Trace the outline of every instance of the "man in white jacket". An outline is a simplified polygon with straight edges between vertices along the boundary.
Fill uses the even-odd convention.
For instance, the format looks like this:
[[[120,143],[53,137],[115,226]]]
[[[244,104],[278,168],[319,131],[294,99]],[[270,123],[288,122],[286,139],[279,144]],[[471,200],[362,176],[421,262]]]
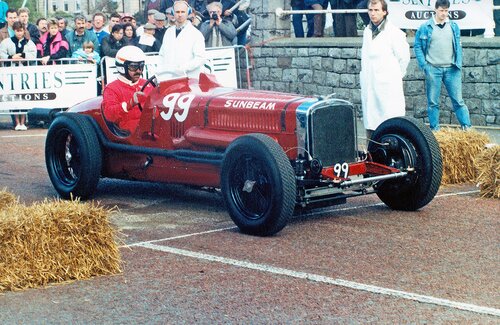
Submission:
[[[362,107],[364,127],[367,131],[367,139],[371,138],[372,133],[381,123],[390,118],[405,115],[405,99],[403,89],[403,81],[410,58],[409,45],[406,40],[406,35],[387,20],[387,3],[383,0],[369,0],[368,5],[370,24],[364,29],[363,40],[360,78]]]
[[[176,22],[175,28],[168,28],[163,38],[163,42],[159,52],[160,60],[158,67],[158,76],[160,80],[178,77],[187,76],[191,78],[198,78],[201,68],[205,61],[205,41],[203,36],[199,30],[195,28],[187,18],[191,14],[192,10],[187,2],[180,0],[174,3],[173,9]]]

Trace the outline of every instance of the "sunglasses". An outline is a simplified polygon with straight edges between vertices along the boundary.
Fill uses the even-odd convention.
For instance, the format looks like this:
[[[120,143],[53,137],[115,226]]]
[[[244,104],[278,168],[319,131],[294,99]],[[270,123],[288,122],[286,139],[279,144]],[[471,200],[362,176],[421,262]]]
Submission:
[[[140,69],[142,71],[144,68],[145,64],[142,62],[140,63],[129,63],[128,66],[128,70],[132,71],[132,72],[136,71]]]

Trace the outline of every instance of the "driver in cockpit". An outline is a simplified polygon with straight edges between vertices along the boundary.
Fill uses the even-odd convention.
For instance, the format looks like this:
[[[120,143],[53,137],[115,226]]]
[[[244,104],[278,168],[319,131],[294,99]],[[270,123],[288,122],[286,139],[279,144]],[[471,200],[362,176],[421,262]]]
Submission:
[[[138,105],[143,106],[147,94],[152,90],[152,86],[148,85],[145,89],[141,91],[142,88],[147,81],[141,77],[144,68],[146,56],[142,50],[135,46],[125,46],[118,51],[115,58],[116,67],[119,74],[118,79],[106,85],[103,94],[103,107],[105,118],[109,121],[115,123],[120,129],[129,131],[131,134],[136,128],[140,120],[141,112]]]

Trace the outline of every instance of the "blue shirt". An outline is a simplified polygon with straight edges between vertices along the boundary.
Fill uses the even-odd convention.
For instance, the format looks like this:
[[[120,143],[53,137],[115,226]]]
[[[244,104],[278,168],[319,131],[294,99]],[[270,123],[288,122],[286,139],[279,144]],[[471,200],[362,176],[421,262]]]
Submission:
[[[426,57],[432,35],[433,30],[435,26],[433,17],[431,19],[421,25],[417,31],[415,36],[414,49],[415,55],[419,66],[423,71],[427,63]],[[446,23],[449,23],[453,33],[452,40],[454,55],[454,60],[453,64],[459,69],[463,68],[462,67],[462,49],[460,39],[460,30],[457,24],[452,21]]]
[[[0,1],[0,23],[6,23],[6,13],[9,7],[8,7],[7,3],[1,0]]]
[[[97,31],[93,30],[93,31],[97,37],[97,39],[100,45],[102,43],[102,39],[110,34],[103,29],[101,31]]]

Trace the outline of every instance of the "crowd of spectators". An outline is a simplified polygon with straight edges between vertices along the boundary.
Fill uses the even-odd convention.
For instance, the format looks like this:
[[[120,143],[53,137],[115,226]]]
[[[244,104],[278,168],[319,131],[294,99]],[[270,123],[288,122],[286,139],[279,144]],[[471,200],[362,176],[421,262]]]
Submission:
[[[139,47],[145,52],[159,52],[164,40],[164,36],[167,30],[176,25],[172,7],[176,0],[146,0],[144,7],[144,19],[145,23],[139,26],[134,16],[127,13],[120,14],[116,13],[107,14],[100,12],[87,16],[77,14],[70,24],[66,17],[40,18],[35,23],[29,20],[30,11],[26,8],[5,8],[0,24],[4,24],[0,30],[0,48],[7,47],[7,43],[2,45],[3,40],[15,37],[13,23],[19,21],[24,27],[25,39],[32,41],[37,49],[37,57],[43,59],[41,63],[46,64],[57,58],[77,58],[82,60],[88,57],[90,61],[98,63],[101,57],[114,57],[119,49],[126,45],[134,45]],[[188,18],[194,26],[204,34],[206,47],[221,46],[242,45],[246,44],[248,24],[243,25],[250,18],[238,1],[232,0],[217,1],[213,0],[189,0],[190,9]],[[93,47],[90,52],[90,42]]]
[[[26,59],[39,59],[30,63],[36,62],[43,65],[60,63],[62,58],[75,59],[81,62],[100,64],[102,57],[115,57],[120,49],[128,45],[136,46],[146,53],[159,53],[163,47],[166,54],[169,47],[183,48],[177,39],[178,32],[173,34],[175,41],[166,35],[168,30],[179,28],[174,13],[174,5],[178,0],[146,0],[144,7],[144,24],[139,26],[135,17],[127,13],[120,14],[116,13],[107,14],[99,12],[87,16],[76,14],[70,23],[66,17],[43,17],[31,22],[29,8],[9,8],[7,3],[0,0],[0,59],[4,60],[0,65],[26,64]],[[185,2],[189,9],[187,18],[195,30],[200,30],[204,38],[206,47],[212,47],[237,45],[246,45],[247,40],[246,36],[250,19],[240,1],[232,0],[217,1],[213,0],[192,0]],[[26,130],[24,115],[15,115],[15,130]]]
[[[335,37],[351,37],[360,36],[357,29],[363,29],[370,24],[370,19],[368,13],[332,13],[332,26],[325,26],[326,18],[326,14],[292,14],[292,21],[293,31],[296,38],[311,37],[324,37],[326,28],[332,27],[331,35]],[[333,10],[368,9],[369,0],[290,0],[290,5],[293,11],[304,10],[325,10],[329,8]],[[461,29],[461,36],[474,36],[481,35],[486,31],[483,29]],[[500,10],[494,10],[495,30],[495,35],[500,37]],[[408,29],[406,32],[408,36],[414,36],[415,30]],[[500,0],[493,0],[499,3],[500,5]],[[356,15],[359,15],[359,23]],[[305,23],[304,16],[306,17]]]

